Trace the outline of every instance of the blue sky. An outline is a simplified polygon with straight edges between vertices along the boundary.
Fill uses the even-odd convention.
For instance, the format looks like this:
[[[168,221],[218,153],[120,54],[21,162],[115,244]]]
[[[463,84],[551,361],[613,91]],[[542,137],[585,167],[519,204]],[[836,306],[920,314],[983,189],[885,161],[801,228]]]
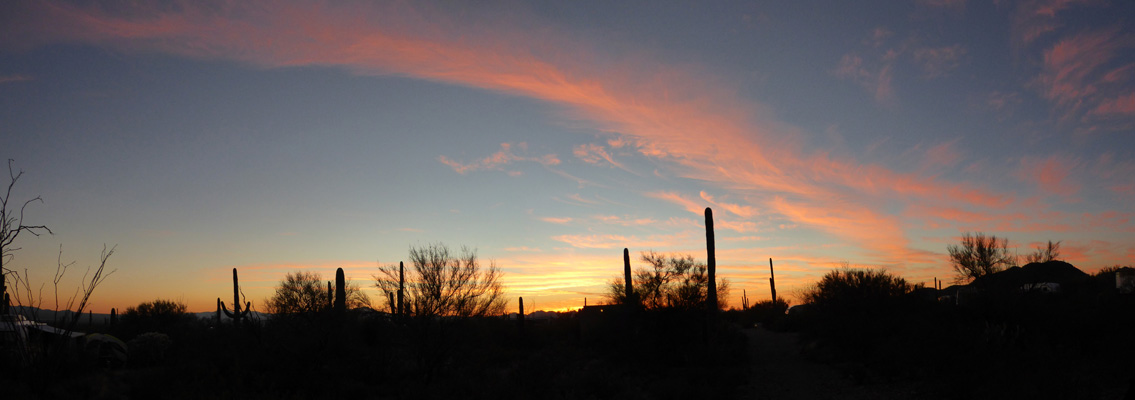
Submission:
[[[29,271],[35,282],[50,282],[60,244],[78,268],[95,262],[103,244],[119,246],[109,265],[117,270],[94,300],[96,312],[159,298],[181,299],[202,312],[227,293],[231,268],[238,268],[250,300],[265,299],[287,271],[306,269],[329,275],[338,266],[366,287],[378,264],[403,261],[409,247],[436,242],[470,246],[505,270],[510,293],[552,310],[602,299],[605,282],[619,274],[622,248],[704,255],[703,207],[715,208],[720,274],[734,282],[733,305],[744,288],[756,299],[767,298],[767,258],[776,259],[781,293],[805,286],[839,263],[888,269],[918,283],[954,276],[944,249],[966,231],[1005,236],[1021,255],[1045,240],[1062,241],[1064,259],[1085,270],[1135,262],[1134,194],[1135,42],[1129,2],[1028,1],[991,3],[941,0],[875,4],[832,2],[751,3],[505,2],[472,5],[420,2],[177,2],[143,6],[118,3],[12,2],[0,7],[0,125],[4,156],[25,172],[12,198],[44,197],[28,209],[27,222],[51,226],[55,236],[20,236],[18,253],[4,267]]]

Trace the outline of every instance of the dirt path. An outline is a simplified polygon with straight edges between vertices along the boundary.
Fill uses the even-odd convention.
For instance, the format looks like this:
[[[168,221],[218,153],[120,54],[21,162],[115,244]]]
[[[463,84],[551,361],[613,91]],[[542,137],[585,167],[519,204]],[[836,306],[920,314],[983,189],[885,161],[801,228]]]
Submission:
[[[742,391],[741,398],[758,399],[903,399],[918,397],[907,388],[879,384],[867,385],[858,385],[830,366],[809,361],[802,357],[796,333],[775,333],[759,327],[745,330],[749,340],[748,344],[752,371],[750,382]]]

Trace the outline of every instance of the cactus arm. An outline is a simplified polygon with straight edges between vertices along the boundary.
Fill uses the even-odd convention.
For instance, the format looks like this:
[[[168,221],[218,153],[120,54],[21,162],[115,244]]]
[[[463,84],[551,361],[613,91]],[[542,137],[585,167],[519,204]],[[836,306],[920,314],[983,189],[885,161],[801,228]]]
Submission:
[[[224,314],[231,319],[233,319],[237,318],[235,315],[226,308],[223,302],[222,302],[220,303],[219,303]]]

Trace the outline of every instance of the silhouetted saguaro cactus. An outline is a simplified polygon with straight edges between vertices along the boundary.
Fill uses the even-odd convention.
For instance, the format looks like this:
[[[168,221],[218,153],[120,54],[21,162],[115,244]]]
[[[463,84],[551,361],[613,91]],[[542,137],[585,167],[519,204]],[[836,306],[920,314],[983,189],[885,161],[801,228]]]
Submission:
[[[224,314],[233,320],[235,325],[248,316],[250,311],[250,302],[246,302],[246,305],[243,311],[241,310],[239,293],[239,285],[237,269],[233,267],[234,304],[232,313],[228,311],[223,302],[222,303],[218,297],[218,301]]]
[[[710,311],[716,311],[718,307],[718,303],[715,272],[716,272],[715,247],[713,221],[712,210],[707,206],[704,213],[705,217],[707,251],[707,275],[708,282],[706,303],[707,307]]]
[[[397,293],[397,301],[398,315],[400,316],[404,315],[407,311],[404,305],[404,264],[400,260],[399,267],[399,285]]]
[[[334,308],[337,313],[342,313],[346,311],[346,290],[345,275],[342,268],[338,268],[336,272],[336,284]]]
[[[746,310],[750,307],[749,300],[747,296],[747,291],[743,289],[743,294],[741,299],[742,303],[742,310]]]
[[[525,319],[524,306],[523,297],[519,297],[518,325],[519,330],[523,333],[525,323]]]
[[[390,307],[390,312],[392,315],[396,313],[396,305],[394,297],[394,293],[388,291],[388,295]]]
[[[624,248],[623,256],[624,264],[625,294],[626,304],[637,304],[637,302],[633,288],[632,277],[629,253],[629,248]]]
[[[116,308],[112,308],[111,310],[110,317],[110,324],[112,327],[116,324],[117,320],[117,315]]]
[[[775,283],[775,275],[773,266],[773,262],[772,258],[769,259],[770,269],[770,276],[769,280],[770,284],[772,298],[774,306],[775,306],[777,298]]]
[[[329,310],[333,308],[334,302],[334,295],[331,281],[327,281],[327,302],[326,309]]]

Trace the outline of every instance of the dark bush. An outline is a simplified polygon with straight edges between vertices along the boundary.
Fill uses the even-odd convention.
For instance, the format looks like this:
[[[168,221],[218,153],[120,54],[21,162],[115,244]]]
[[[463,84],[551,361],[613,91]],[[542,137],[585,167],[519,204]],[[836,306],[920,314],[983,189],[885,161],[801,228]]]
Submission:
[[[159,332],[171,334],[186,330],[187,326],[195,322],[195,317],[187,312],[187,305],[176,301],[159,299],[151,302],[144,302],[135,307],[129,307],[121,316],[122,326],[120,334],[128,338],[144,332]]]

